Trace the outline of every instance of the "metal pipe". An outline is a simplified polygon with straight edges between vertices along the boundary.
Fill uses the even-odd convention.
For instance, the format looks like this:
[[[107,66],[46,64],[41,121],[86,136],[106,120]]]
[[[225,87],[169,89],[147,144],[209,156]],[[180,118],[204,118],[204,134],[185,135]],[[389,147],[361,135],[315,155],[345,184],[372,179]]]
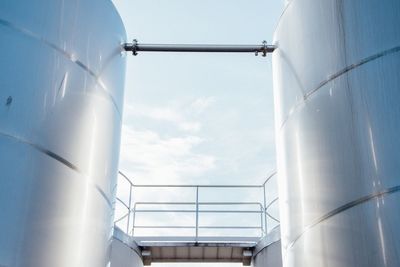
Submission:
[[[255,53],[256,56],[259,53],[261,53],[264,58],[268,53],[272,53],[277,47],[273,45],[268,45],[266,41],[264,41],[260,44],[256,45],[231,45],[209,44],[139,44],[137,40],[134,39],[132,43],[125,43],[123,46],[125,50],[132,52],[136,56],[140,52],[195,52],[218,53]]]
[[[199,187],[196,187],[196,235],[195,240],[197,243],[198,239],[198,231],[199,215]]]

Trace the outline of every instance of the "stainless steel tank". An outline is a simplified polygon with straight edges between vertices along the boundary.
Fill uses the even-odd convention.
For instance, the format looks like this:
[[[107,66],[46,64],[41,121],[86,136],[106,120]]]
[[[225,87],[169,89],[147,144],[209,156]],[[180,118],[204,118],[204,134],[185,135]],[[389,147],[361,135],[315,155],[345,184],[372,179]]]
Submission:
[[[273,56],[275,100],[281,223],[284,266],[308,267],[312,266],[347,267],[367,267],[400,266],[400,57],[400,0],[322,0],[293,0],[288,3],[277,28],[274,42],[278,47]]]
[[[107,266],[109,262],[113,210],[119,150],[125,60],[121,55],[121,43],[126,42],[124,26],[111,1],[107,0],[37,0],[33,1],[15,0],[1,0],[0,5],[0,228],[0,266],[15,267],[51,267],[78,266],[86,267]]]

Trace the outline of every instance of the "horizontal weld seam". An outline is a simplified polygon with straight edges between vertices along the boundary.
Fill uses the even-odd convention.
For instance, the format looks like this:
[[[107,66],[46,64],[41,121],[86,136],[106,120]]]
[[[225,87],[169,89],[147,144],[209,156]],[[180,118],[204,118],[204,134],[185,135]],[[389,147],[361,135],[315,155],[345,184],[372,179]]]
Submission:
[[[310,97],[310,96],[316,92],[325,85],[331,81],[352,70],[365,64],[375,60],[382,57],[395,53],[400,51],[400,46],[396,46],[396,47],[386,50],[368,57],[354,64],[352,64],[348,66],[336,73],[330,76],[327,80],[323,81],[313,90],[309,92],[305,95],[304,100],[305,100]]]
[[[296,242],[307,232],[312,228],[318,224],[336,215],[352,208],[361,204],[363,204],[373,199],[381,197],[385,195],[388,195],[400,191],[400,186],[395,186],[382,191],[365,196],[341,206],[329,212],[323,216],[319,218],[312,223],[305,227],[303,231],[295,238],[293,240],[287,247],[287,250],[293,247]]]
[[[373,55],[366,58],[356,63],[350,65],[332,75],[327,79],[323,81],[314,89],[307,93],[306,94],[301,101],[297,102],[292,108],[294,110],[296,109],[303,103],[311,96],[324,86],[330,82],[352,70],[370,62],[385,56],[396,53],[400,51],[400,46],[397,46],[392,48]],[[280,127],[281,130],[292,115],[294,113],[293,112],[291,112],[287,115],[286,115]]]
[[[99,80],[98,75],[87,66],[83,62],[78,59],[75,59],[73,55],[62,49],[56,45],[48,41],[42,37],[28,30],[15,25],[7,20],[0,19],[0,25],[7,27],[39,41],[43,43],[47,46],[53,49],[61,54],[70,61],[72,62],[85,71],[94,78],[97,84],[107,96],[111,101],[116,109],[120,117],[122,116],[121,112],[115,100],[111,94],[103,84]]]
[[[59,162],[60,163],[78,173],[82,174],[78,167],[66,159],[59,155],[47,149],[46,149],[39,145],[31,142],[23,138],[17,136],[2,132],[0,132],[0,136],[1,135],[7,138],[13,139],[21,143],[23,143],[30,146],[36,150]],[[107,203],[110,208],[113,206],[110,200],[107,196],[105,192],[96,184],[95,183],[91,183],[104,199]],[[87,179],[89,178],[85,175]]]

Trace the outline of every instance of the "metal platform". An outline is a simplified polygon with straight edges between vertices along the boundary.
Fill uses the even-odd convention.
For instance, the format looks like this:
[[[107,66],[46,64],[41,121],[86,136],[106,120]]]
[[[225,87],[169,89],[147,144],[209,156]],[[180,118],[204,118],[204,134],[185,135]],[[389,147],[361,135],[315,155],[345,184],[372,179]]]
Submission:
[[[259,240],[259,238],[238,237],[198,237],[197,243],[193,238],[187,237],[135,237],[134,239],[141,249],[141,254],[144,265],[149,265],[154,262],[234,262],[241,263],[245,266],[250,266],[253,251]]]

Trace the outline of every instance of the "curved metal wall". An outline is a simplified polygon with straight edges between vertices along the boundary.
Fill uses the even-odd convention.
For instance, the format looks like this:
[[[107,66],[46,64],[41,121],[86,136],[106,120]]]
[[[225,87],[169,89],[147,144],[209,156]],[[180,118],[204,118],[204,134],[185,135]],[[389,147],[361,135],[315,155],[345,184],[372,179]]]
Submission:
[[[281,224],[284,265],[300,267],[319,266],[355,267],[400,266],[400,191],[400,74],[400,0],[334,0],[330,1],[292,0],[288,4],[276,31],[275,42],[279,47],[273,55],[278,161]]]
[[[38,0],[34,1],[14,0],[1,0],[0,5],[0,193],[0,266],[42,267],[85,266],[108,266],[112,233],[112,223],[119,150],[125,60],[121,55],[121,43],[125,41],[125,29],[111,1],[107,0]]]

